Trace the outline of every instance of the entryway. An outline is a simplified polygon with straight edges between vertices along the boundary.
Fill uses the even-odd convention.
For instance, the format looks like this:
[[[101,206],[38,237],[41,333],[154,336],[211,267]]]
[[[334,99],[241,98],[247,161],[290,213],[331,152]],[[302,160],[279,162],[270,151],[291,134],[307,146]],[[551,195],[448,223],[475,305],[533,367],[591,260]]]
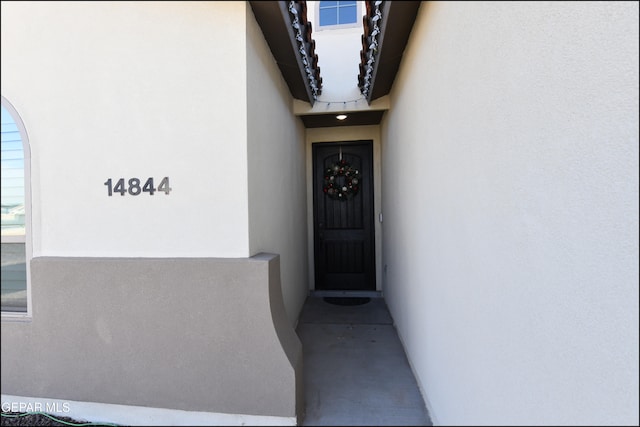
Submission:
[[[313,182],[314,260],[315,282],[315,290],[334,291],[376,291],[375,257],[373,144],[371,140],[312,144]]]
[[[304,358],[305,416],[301,425],[316,426],[340,425],[345,426],[355,425],[388,426],[394,425],[417,426],[432,425],[428,412],[383,298],[374,296],[369,303],[356,306],[340,306],[327,303],[323,298],[310,296],[303,307],[297,328],[297,333],[303,344]]]

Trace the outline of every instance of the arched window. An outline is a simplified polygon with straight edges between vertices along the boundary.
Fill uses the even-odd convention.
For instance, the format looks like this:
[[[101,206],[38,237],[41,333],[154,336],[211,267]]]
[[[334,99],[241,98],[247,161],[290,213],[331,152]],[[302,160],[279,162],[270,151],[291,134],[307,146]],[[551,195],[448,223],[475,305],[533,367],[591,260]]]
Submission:
[[[29,237],[30,231],[30,192],[29,177],[30,153],[27,135],[23,124],[16,110],[6,99],[2,96],[1,121],[1,191],[0,195],[1,203],[1,230],[0,234],[1,254],[1,306],[2,314],[30,314],[29,263],[31,250]]]
[[[319,1],[319,27],[350,24],[357,23],[357,2],[354,0],[349,1]]]

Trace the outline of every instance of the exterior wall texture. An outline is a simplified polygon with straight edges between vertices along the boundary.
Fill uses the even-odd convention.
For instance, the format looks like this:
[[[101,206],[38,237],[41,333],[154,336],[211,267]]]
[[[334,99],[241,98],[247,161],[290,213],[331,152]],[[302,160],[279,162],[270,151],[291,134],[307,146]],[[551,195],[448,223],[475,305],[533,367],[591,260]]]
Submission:
[[[295,421],[303,404],[300,380],[302,376],[302,347],[285,314],[280,287],[279,257],[275,255],[261,254],[249,259],[79,258],[43,257],[32,260],[33,300],[34,316],[32,322],[4,322],[2,326],[2,393],[9,395],[215,413],[273,416]],[[174,292],[178,283],[182,292]]]
[[[249,257],[248,232],[246,102],[246,2],[2,2],[2,94],[18,109],[26,126],[32,149],[33,256],[195,257]],[[173,192],[107,197],[106,179],[154,178],[156,183],[168,175]]]
[[[249,241],[251,254],[262,252],[280,253],[283,294],[291,324],[295,325],[307,294],[307,270],[305,156],[304,127],[300,119],[294,116],[291,110],[292,97],[249,6],[247,12],[247,79],[248,167]]]
[[[638,425],[638,112],[638,2],[423,2],[390,97],[392,106],[382,123],[385,296],[435,423],[446,425]]]

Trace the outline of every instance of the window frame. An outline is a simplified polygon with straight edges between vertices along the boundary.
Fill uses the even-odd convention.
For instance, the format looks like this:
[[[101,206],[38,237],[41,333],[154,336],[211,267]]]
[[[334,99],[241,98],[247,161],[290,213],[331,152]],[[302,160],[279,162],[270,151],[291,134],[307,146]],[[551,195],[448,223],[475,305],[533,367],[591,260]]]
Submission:
[[[320,7],[321,1],[316,1],[314,9],[315,16],[315,20],[314,24],[313,31],[334,30],[339,29],[347,29],[351,28],[362,27],[363,6],[363,2],[359,0],[355,0],[356,10],[356,20],[354,23],[338,24],[320,26]],[[360,17],[360,20],[357,18]]]
[[[6,109],[13,119],[19,132],[23,149],[24,175],[24,193],[25,215],[25,232],[24,236],[0,236],[0,243],[25,243],[26,283],[26,295],[27,305],[26,312],[20,312],[0,311],[0,320],[30,321],[32,317],[31,278],[30,264],[32,257],[32,227],[31,174],[31,153],[28,135],[24,124],[20,115],[14,107],[4,96],[0,96],[1,100],[1,105]]]

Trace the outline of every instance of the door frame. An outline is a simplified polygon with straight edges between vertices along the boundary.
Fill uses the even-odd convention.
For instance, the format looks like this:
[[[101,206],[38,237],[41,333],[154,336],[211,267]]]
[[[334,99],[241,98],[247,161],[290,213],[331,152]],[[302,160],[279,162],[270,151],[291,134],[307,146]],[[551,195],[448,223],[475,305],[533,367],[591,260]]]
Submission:
[[[374,240],[376,293],[381,293],[383,288],[382,243],[381,202],[382,198],[381,183],[381,142],[379,125],[365,126],[320,128],[309,128],[305,129],[307,198],[307,210],[308,286],[309,292],[315,292],[314,226],[313,201],[313,171],[312,144],[317,143],[333,143],[337,144],[349,142],[372,141],[373,147],[374,200]]]
[[[318,266],[325,260],[324,256],[318,253],[324,245],[317,240],[322,234],[332,235],[338,238],[337,242],[343,241],[344,233],[353,236],[360,236],[366,243],[362,259],[364,275],[358,275],[363,282],[350,289],[340,289],[340,292],[370,292],[376,290],[375,230],[375,204],[373,171],[374,165],[372,140],[361,140],[357,141],[343,141],[338,144],[312,143],[313,175],[313,207],[314,247],[315,291],[333,291],[339,289],[319,289]],[[359,152],[363,162],[360,168],[361,189],[359,199],[363,201],[362,210],[362,229],[347,228],[334,229],[324,228],[318,225],[329,220],[320,213],[326,203],[326,195],[318,191],[324,184],[324,166],[317,168],[318,162],[323,160],[328,154],[337,156],[336,145],[340,147],[340,152]],[[352,273],[323,271],[326,276],[335,276],[336,281],[342,281]],[[329,245],[330,238],[324,242]],[[366,285],[365,289],[358,288]],[[341,206],[341,201],[336,203]]]

